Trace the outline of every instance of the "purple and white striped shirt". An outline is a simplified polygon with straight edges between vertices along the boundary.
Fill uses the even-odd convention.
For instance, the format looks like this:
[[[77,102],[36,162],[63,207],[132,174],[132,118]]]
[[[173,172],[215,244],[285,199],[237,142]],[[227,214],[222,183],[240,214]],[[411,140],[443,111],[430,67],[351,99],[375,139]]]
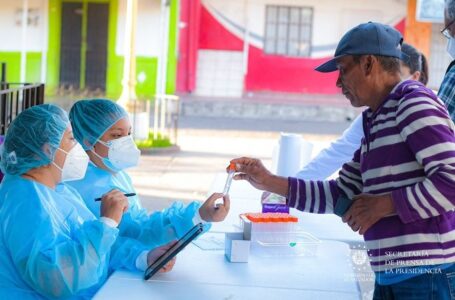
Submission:
[[[351,162],[344,164],[336,180],[326,181],[307,181],[289,177],[288,206],[304,211],[315,213],[332,213],[341,190],[349,197],[362,193],[377,194],[391,193],[397,214],[381,219],[364,234],[372,269],[376,272],[397,268],[439,264],[455,262],[455,128],[444,105],[430,89],[415,81],[405,81],[398,84],[375,112],[368,109],[363,114],[364,119],[363,124],[365,136],[362,140],[361,148],[356,151]]]

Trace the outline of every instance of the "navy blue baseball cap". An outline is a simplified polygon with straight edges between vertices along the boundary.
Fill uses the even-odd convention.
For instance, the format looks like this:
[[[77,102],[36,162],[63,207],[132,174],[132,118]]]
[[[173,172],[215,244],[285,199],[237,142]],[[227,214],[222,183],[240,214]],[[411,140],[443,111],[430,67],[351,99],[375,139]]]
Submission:
[[[321,72],[332,72],[337,70],[336,61],[341,57],[348,55],[375,55],[393,57],[401,59],[405,56],[404,55],[401,50],[401,45],[403,41],[403,38],[400,32],[390,26],[373,22],[368,22],[357,26],[348,31],[341,39],[337,46],[334,57],[316,68],[315,70]]]

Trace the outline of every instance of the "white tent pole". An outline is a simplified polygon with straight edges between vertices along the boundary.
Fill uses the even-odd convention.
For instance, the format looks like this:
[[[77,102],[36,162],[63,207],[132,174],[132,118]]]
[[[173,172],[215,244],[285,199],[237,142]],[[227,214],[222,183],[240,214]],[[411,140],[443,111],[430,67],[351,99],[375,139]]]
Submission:
[[[27,51],[27,37],[28,15],[28,0],[23,0],[22,3],[22,23],[21,46],[20,67],[20,83],[24,83],[26,79],[26,67],[27,63],[26,59]]]
[[[125,29],[124,52],[124,65],[122,85],[123,86],[122,93],[118,102],[118,104],[123,106],[125,109],[129,110],[128,104],[137,99],[135,90],[136,86],[136,56],[135,51],[136,39],[137,17],[137,0],[126,0],[127,10]]]
[[[46,82],[47,64],[47,54],[48,40],[49,22],[48,20],[49,0],[43,0],[43,43],[42,47],[41,64],[41,82],[44,83]]]

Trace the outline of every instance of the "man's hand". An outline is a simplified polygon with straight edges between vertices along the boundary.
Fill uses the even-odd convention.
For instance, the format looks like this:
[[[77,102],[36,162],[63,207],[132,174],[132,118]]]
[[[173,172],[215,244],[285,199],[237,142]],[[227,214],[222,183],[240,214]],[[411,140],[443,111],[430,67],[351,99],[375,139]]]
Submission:
[[[207,199],[199,209],[199,213],[201,217],[204,221],[211,222],[218,222],[223,221],[226,217],[229,211],[230,207],[230,199],[228,195],[224,195],[221,193],[214,193]],[[215,200],[222,198],[224,203],[215,204]]]
[[[377,195],[365,194],[360,194],[353,197],[354,202],[342,219],[342,220],[350,226],[353,231],[359,231],[359,234],[363,235],[369,228],[385,216],[395,213],[395,208],[390,194]]]
[[[178,241],[174,240],[167,244],[156,248],[149,251],[147,255],[147,263],[149,267],[152,264],[162,255]],[[166,265],[159,270],[159,273],[165,273],[171,271],[176,261],[176,257],[175,257],[169,261]]]
[[[241,158],[234,159],[230,162],[235,164],[237,173],[234,177],[235,180],[244,180],[248,181],[251,185],[260,190],[264,190],[281,195],[287,196],[288,188],[288,182],[287,178],[283,177],[279,177],[274,175],[264,167],[261,161],[257,159],[243,157]]]

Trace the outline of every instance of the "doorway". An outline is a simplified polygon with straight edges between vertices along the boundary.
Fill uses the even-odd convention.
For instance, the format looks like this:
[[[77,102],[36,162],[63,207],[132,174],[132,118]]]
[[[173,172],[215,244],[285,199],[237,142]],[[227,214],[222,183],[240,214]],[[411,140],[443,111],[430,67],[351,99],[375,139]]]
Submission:
[[[62,2],[61,29],[60,66],[60,88],[66,90],[77,90],[100,91],[104,92],[106,88],[107,50],[108,27],[109,15],[109,3],[92,3],[87,1],[81,2],[66,2]]]

